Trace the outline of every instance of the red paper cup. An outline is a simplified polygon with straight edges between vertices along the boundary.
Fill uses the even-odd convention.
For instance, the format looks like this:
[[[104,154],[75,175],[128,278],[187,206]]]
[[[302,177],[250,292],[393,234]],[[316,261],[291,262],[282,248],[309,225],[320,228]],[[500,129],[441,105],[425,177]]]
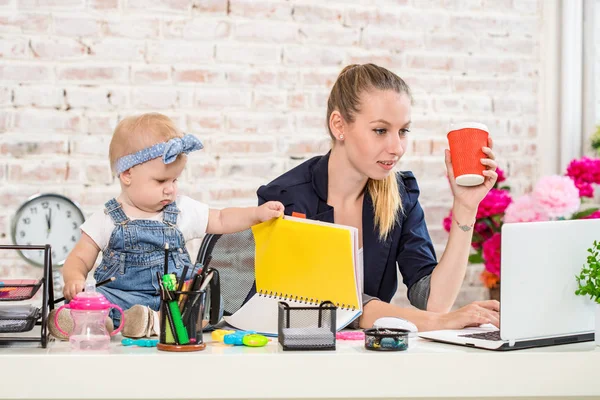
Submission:
[[[449,143],[452,164],[456,183],[462,186],[475,186],[483,183],[485,179],[483,172],[486,168],[481,162],[481,159],[487,157],[482,150],[483,146],[488,146],[488,129],[484,124],[471,122],[452,124],[450,131],[447,135]]]

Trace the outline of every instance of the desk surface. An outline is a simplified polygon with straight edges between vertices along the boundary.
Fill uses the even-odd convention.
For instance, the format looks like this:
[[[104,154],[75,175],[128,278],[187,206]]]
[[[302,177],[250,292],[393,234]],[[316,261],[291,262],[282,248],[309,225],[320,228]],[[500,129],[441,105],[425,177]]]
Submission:
[[[134,398],[152,399],[159,398],[211,398],[215,399],[256,398],[405,398],[428,397],[505,397],[550,396],[581,398],[585,396],[600,396],[600,348],[591,342],[508,352],[495,352],[431,342],[418,338],[410,339],[409,350],[402,352],[389,353],[366,351],[360,342],[338,341],[337,351],[317,352],[293,352],[281,350],[275,339],[264,348],[232,347],[214,342],[206,334],[207,350],[193,353],[171,353],[158,351],[154,348],[124,347],[115,337],[108,352],[71,352],[67,342],[51,342],[48,348],[0,348],[1,382],[0,398],[27,398],[31,399],[54,398],[92,398],[101,399]]]

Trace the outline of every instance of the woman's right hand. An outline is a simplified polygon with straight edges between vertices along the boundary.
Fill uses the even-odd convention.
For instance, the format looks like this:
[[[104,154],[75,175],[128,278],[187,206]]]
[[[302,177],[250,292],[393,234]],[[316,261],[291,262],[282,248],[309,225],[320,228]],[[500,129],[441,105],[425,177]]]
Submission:
[[[475,327],[484,324],[491,324],[499,328],[499,311],[500,303],[495,300],[486,300],[484,301],[477,301],[463,307],[455,311],[450,312],[446,314],[440,315],[440,329],[458,330],[468,327]]]
[[[84,280],[75,280],[67,282],[66,282],[64,287],[63,290],[63,294],[65,298],[67,301],[71,301],[75,295],[83,291],[86,281]]]

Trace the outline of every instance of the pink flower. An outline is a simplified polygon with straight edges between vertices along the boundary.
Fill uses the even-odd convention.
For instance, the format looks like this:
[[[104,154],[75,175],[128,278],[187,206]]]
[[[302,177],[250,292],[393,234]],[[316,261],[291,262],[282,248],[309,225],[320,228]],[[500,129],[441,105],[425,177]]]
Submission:
[[[501,241],[501,233],[495,233],[492,237],[483,243],[483,257],[485,261],[485,269],[491,273],[500,276],[501,255],[500,251]]]
[[[532,194],[532,200],[540,206],[547,213],[550,218],[568,218],[580,208],[581,201],[579,197],[579,191],[575,185],[574,181],[570,177],[553,175],[541,178],[537,184]]]
[[[572,178],[579,191],[581,197],[593,197],[593,190],[591,184],[600,184],[600,159],[592,159],[587,157],[583,157],[580,159],[572,160],[568,166],[566,175]]]
[[[512,200],[508,191],[499,189],[491,189],[486,196],[480,203],[477,212],[476,219],[487,217],[497,214],[502,214],[505,210],[508,205],[512,202]]]
[[[507,207],[503,220],[505,223],[526,222],[545,221],[549,220],[548,213],[535,202],[530,195],[524,195],[514,201]]]
[[[449,233],[452,225],[452,212],[451,210],[448,216],[444,218],[443,223],[444,230],[445,229]]]
[[[600,219],[600,209],[599,211],[595,211],[595,212],[583,218],[584,219]]]
[[[500,183],[506,180],[505,174],[503,170],[498,167],[497,167],[496,171],[498,175],[497,181],[495,182]]]
[[[580,182],[575,181],[575,184],[579,191],[579,196],[581,197],[585,197],[592,198],[594,195],[594,190],[591,184],[589,183],[584,182],[580,181]]]

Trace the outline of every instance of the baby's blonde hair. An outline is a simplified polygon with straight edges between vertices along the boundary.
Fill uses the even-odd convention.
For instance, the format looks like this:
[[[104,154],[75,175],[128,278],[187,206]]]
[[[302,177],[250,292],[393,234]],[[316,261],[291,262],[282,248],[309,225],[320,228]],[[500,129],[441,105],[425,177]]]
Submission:
[[[183,137],[184,133],[179,130],[170,118],[159,113],[146,113],[140,115],[127,117],[120,121],[114,130],[109,149],[109,158],[111,169],[114,175],[117,160],[122,157],[136,152],[159,143],[166,142],[171,139]]]

